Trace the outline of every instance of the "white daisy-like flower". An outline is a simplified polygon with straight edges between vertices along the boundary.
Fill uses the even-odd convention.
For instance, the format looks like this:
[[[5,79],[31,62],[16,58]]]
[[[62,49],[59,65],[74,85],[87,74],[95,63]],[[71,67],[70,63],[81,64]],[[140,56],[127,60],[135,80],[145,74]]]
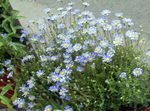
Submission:
[[[90,6],[90,4],[86,2],[81,3],[86,7]]]
[[[115,16],[119,18],[122,17],[123,17],[123,13],[119,12],[121,13],[115,13]]]
[[[111,11],[106,9],[107,10],[104,10],[100,13],[103,15],[108,15],[112,12]]]

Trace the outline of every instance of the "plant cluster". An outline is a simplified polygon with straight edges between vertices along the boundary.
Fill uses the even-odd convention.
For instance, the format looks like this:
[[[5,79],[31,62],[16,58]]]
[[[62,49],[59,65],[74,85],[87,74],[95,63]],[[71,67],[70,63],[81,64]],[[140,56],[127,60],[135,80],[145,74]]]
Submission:
[[[12,101],[15,99],[16,95],[16,90],[13,96],[11,98],[7,97],[7,92],[14,89],[14,84],[11,83],[11,80],[15,78],[17,73],[17,68],[19,61],[15,59],[19,59],[20,56],[24,53],[25,53],[24,49],[24,45],[19,41],[19,29],[21,28],[20,24],[17,23],[17,19],[19,18],[18,13],[18,11],[12,9],[10,5],[9,0],[0,0],[0,103],[2,103],[6,105],[7,107],[12,108]],[[5,81],[5,76],[8,79],[6,80]]]
[[[21,37],[22,42],[24,38],[28,38],[28,54],[22,58],[22,67],[21,65],[22,73],[17,82],[19,94],[17,99],[12,103],[19,108],[24,108],[28,111],[50,111],[55,110],[74,111],[105,111],[109,110],[116,111],[123,105],[129,105],[135,107],[140,104],[143,105],[149,104],[148,97],[149,99],[149,74],[150,70],[147,63],[143,62],[142,42],[143,37],[142,32],[140,29],[134,27],[134,24],[130,18],[125,18],[122,13],[118,13],[112,18],[108,15],[112,12],[108,10],[103,10],[101,13],[101,17],[95,17],[92,12],[85,10],[82,11],[73,7],[75,3],[71,2],[64,8],[59,8],[54,12],[49,8],[45,9],[47,16],[37,20],[30,21],[29,30],[24,30]],[[86,2],[83,2],[84,9],[90,5]],[[34,29],[37,33],[33,32]],[[147,55],[149,55],[148,51]]]

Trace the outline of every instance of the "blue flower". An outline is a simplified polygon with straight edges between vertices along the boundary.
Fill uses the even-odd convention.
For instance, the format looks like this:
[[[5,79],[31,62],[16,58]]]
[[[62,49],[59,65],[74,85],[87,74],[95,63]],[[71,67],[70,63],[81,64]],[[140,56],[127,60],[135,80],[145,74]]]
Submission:
[[[100,40],[100,46],[104,48],[110,47],[109,46],[109,42],[106,40],[102,40],[101,42]]]
[[[0,76],[1,75],[4,73],[4,69],[3,68],[0,72]]]
[[[66,88],[62,87],[59,92],[59,95],[62,97],[60,98],[65,98],[67,95],[68,90]]]
[[[4,65],[7,66],[11,64],[11,60],[7,59],[9,60],[4,61]]]
[[[94,52],[100,57],[104,55],[105,53],[105,51],[99,46],[96,47]]]
[[[107,56],[112,57],[114,56],[115,52],[115,50],[111,48],[111,49],[108,50],[107,55]]]
[[[23,57],[22,61],[23,63],[32,59],[36,57],[33,55],[28,55],[24,57]]]
[[[56,73],[58,74],[60,72],[61,68],[60,67],[56,67],[55,72]]]
[[[32,101],[35,99],[35,96],[31,95],[27,97],[29,98],[28,99]]]
[[[23,92],[27,89],[29,88],[25,86],[27,85],[23,84],[20,86],[20,90],[19,91]]]
[[[96,34],[97,30],[95,26],[93,26],[89,28],[88,27],[87,31],[89,35],[94,34]]]
[[[39,77],[43,75],[44,73],[44,71],[42,70],[38,70],[36,73],[37,76]]]
[[[51,86],[50,85],[49,90],[53,92],[57,92],[59,87],[57,86]]]
[[[23,92],[22,96],[27,97],[25,96],[29,95],[29,88],[26,88]]]
[[[106,19],[102,18],[101,18],[96,21],[100,24],[99,25],[103,27],[108,21]]]
[[[15,106],[18,105],[20,98],[16,98],[13,102],[13,106],[14,104]]]
[[[104,55],[102,59],[103,59],[103,62],[111,62],[112,60],[110,56]]]
[[[71,62],[67,64],[66,63],[66,68],[69,69],[73,67],[74,66],[74,62],[73,61]]]
[[[80,50],[82,47],[82,45],[78,43],[73,46],[74,51],[76,51],[76,52]]]
[[[90,6],[90,4],[86,2],[81,3],[86,7]]]
[[[112,28],[112,26],[108,24],[104,24],[106,25],[103,25],[103,29],[106,31],[110,31]]]
[[[134,22],[133,24],[132,19],[128,18],[123,18],[123,22],[126,26],[130,26],[134,25]]]
[[[44,110],[45,111],[52,111],[52,106],[51,105],[47,105]]]
[[[19,99],[18,104],[18,108],[23,108],[25,105],[25,100],[23,99]]]
[[[121,34],[114,34],[114,38],[113,43],[115,46],[123,45],[123,35]]]
[[[66,69],[62,69],[60,72],[60,76],[62,76],[66,75],[67,70]]]
[[[113,20],[111,24],[114,30],[117,30],[122,28],[122,25],[120,20]]]
[[[68,53],[64,53],[63,56],[66,60],[67,59],[71,57],[72,56]]]
[[[132,73],[133,75],[137,77],[141,75],[142,75],[143,71],[141,68],[135,68]]]
[[[139,38],[139,33],[138,33],[133,30],[129,30],[126,32],[126,36],[130,38],[132,40],[138,40]]]
[[[52,73],[50,76],[53,81],[56,82],[60,80],[60,78],[58,74]]]
[[[125,78],[126,76],[126,72],[122,72],[119,77],[121,78]]]
[[[27,83],[29,86],[29,88],[32,88],[35,84],[35,80],[32,76],[28,81],[27,79]]]
[[[65,107],[64,111],[73,111],[73,109],[69,106],[65,106]]]
[[[33,108],[36,104],[32,102],[30,102],[29,104],[28,102],[28,107],[31,108]]]
[[[107,15],[108,16],[111,12],[112,11],[105,9],[107,10],[103,10],[101,13],[101,14],[106,16]]]
[[[65,28],[65,25],[63,24],[58,24],[57,28],[60,29],[61,29]]]
[[[81,72],[85,69],[83,67],[79,66],[75,69],[78,71]]]
[[[67,48],[71,46],[70,42],[66,41],[64,42],[63,42],[61,46],[64,48]]]

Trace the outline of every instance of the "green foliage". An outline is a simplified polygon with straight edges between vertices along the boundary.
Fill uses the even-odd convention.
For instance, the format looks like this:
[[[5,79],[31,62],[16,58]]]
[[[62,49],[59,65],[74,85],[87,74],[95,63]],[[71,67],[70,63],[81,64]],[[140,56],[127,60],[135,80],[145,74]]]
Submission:
[[[90,110],[96,111],[100,110],[101,111],[105,111],[110,110],[115,111],[119,111],[120,106],[128,106],[133,107],[139,105],[143,107],[149,104],[149,89],[150,91],[149,82],[149,75],[150,69],[147,64],[144,64],[141,60],[142,58],[139,59],[140,53],[134,50],[133,48],[129,47],[120,47],[114,50],[116,50],[116,55],[117,56],[113,57],[113,62],[109,63],[103,63],[101,59],[97,59],[94,61],[95,67],[91,67],[91,63],[85,66],[85,70],[81,73],[79,73],[75,71],[72,76],[72,80],[70,84],[69,83],[71,94],[70,92],[70,96],[74,102],[75,103],[73,104],[78,103],[79,100],[82,104],[82,109],[81,107],[77,110],[86,111],[92,111]],[[133,69],[137,67],[141,67],[144,71],[142,76],[138,77],[134,77],[132,74]],[[127,72],[127,76],[124,78],[119,77],[122,71]],[[78,108],[80,106],[76,104]]]
[[[19,17],[21,16],[18,16],[18,12],[17,10],[13,10],[10,5],[9,0],[0,0],[0,62],[2,63],[7,59],[12,59],[14,63],[16,63],[16,59],[19,59],[25,52],[24,50],[25,46],[19,42],[19,36],[21,36],[17,33],[20,31],[21,27],[19,23],[17,23]],[[5,104],[8,108],[12,109],[12,101],[16,98],[17,94],[17,93],[16,89],[15,92],[11,99],[10,99],[5,95],[8,91],[12,89],[12,84],[8,84],[0,89],[2,89],[2,90],[0,94],[0,99],[1,103]],[[3,68],[7,68],[1,64],[0,71]],[[17,39],[17,41],[13,40],[16,39]],[[4,70],[4,74],[6,73]],[[16,73],[17,72],[13,73],[16,74]]]
[[[2,90],[0,94],[0,98],[1,102],[2,103],[8,107],[8,108],[12,109],[11,101],[12,100],[5,96],[5,94],[10,90],[12,90],[12,85],[11,84],[7,84],[7,85],[1,88]]]

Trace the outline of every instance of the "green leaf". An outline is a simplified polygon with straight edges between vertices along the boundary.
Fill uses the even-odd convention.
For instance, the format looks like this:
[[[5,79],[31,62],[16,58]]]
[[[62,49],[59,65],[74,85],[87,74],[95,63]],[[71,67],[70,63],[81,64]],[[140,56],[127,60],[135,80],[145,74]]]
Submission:
[[[4,45],[2,44],[4,43],[0,42],[0,48]]]
[[[7,84],[6,86],[2,88],[2,93],[1,91],[0,95],[4,95],[5,94],[10,90],[12,89],[12,85],[11,84]]]
[[[1,103],[5,104],[8,108],[12,109],[11,100],[5,96],[1,95],[0,96]]]
[[[17,89],[15,88],[13,96],[12,95],[11,99],[13,102],[17,97]]]

